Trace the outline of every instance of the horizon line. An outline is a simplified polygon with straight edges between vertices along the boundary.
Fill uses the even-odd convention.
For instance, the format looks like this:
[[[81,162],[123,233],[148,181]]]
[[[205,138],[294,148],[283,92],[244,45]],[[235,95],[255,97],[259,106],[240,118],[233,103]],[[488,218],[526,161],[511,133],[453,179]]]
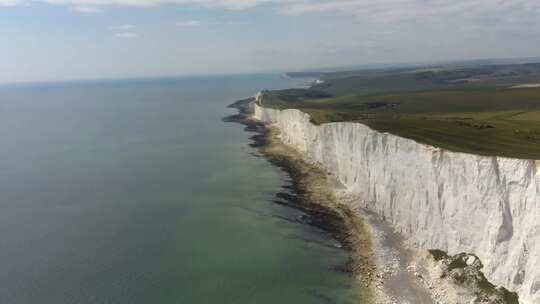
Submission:
[[[296,69],[283,69],[237,72],[209,73],[177,74],[149,75],[123,76],[118,76],[98,78],[84,78],[62,79],[20,81],[6,82],[0,82],[0,88],[39,86],[44,86],[68,84],[96,84],[120,82],[128,82],[147,81],[159,79],[169,79],[213,77],[220,77],[250,75],[275,74],[284,74],[292,72],[330,72],[347,71],[367,69],[382,69],[396,67],[404,67],[425,66],[441,64],[473,63],[475,61],[500,61],[502,62],[491,64],[510,64],[502,61],[521,61],[523,62],[512,62],[516,64],[535,63],[540,61],[540,55],[538,56],[500,57],[490,58],[453,59],[416,62],[373,63],[357,64],[353,63],[345,65],[340,65],[298,68]]]

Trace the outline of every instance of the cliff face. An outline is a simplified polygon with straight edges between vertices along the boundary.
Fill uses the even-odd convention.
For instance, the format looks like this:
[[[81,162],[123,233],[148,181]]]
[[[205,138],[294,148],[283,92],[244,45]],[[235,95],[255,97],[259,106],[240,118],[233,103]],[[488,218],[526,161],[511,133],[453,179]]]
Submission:
[[[440,249],[452,254],[463,252],[476,254],[484,264],[484,272],[490,281],[518,292],[521,302],[540,304],[540,161],[490,157],[451,152],[418,143],[411,140],[375,131],[359,123],[330,123],[317,126],[311,123],[308,115],[298,110],[274,110],[255,105],[255,119],[274,124],[280,129],[282,141],[303,153],[308,161],[317,163],[337,178],[343,185],[337,194],[358,207],[364,207],[381,215],[406,237],[408,242],[416,247],[427,249]],[[263,98],[258,94],[258,103]]]

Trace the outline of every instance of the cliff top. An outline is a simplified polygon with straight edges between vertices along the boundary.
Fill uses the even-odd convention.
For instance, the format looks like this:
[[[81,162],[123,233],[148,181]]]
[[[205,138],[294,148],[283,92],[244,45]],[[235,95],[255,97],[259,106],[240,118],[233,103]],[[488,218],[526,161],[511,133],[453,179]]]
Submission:
[[[376,130],[387,132],[423,143],[455,151],[479,154],[531,159],[540,159],[540,85],[540,64],[510,64],[457,67],[447,66],[325,73],[321,73],[321,79],[308,89],[293,89],[264,92],[263,106],[282,109],[296,108],[310,114],[314,123],[319,124],[330,122],[351,121],[365,124]]]

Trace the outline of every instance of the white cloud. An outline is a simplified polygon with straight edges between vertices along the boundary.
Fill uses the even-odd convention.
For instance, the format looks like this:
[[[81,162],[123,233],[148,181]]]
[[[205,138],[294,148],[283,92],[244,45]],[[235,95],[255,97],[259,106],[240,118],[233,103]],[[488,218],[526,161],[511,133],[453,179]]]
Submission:
[[[15,6],[19,5],[24,4],[24,0],[0,0],[0,7],[4,6],[6,7]]]
[[[91,14],[94,13],[98,13],[102,10],[101,9],[95,6],[75,6],[71,8],[73,9],[73,10],[80,13],[87,13]]]
[[[409,20],[444,16],[451,15],[474,15],[488,13],[508,13],[514,11],[529,11],[534,8],[540,8],[540,2],[533,0],[456,0],[452,1],[442,0],[434,0],[430,1],[418,0],[328,0],[324,1],[320,0],[299,0],[286,3],[279,10],[285,14],[296,15],[310,13],[333,11],[348,13],[372,20],[380,19],[393,21],[398,20]]]
[[[499,18],[519,23],[528,18],[536,17],[535,12],[540,12],[540,1],[536,0],[0,0],[0,5],[17,5],[35,2],[43,2],[55,5],[68,6],[80,12],[96,12],[108,6],[129,7],[151,7],[169,4],[188,5],[195,5],[210,8],[221,8],[235,10],[246,9],[258,6],[268,5],[285,15],[295,15],[330,12],[353,15],[365,22],[382,24],[395,23],[406,21],[415,22],[449,22],[453,19],[460,20],[468,19],[478,23],[482,22],[482,18],[488,19]],[[194,20],[178,22],[178,26],[198,26],[200,22]]]
[[[221,8],[237,10],[241,9],[245,9],[269,3],[282,3],[295,2],[299,0],[0,0],[0,5],[17,5],[25,3],[38,2],[46,3],[54,5],[61,5],[81,8],[85,9],[90,8],[94,8],[108,6],[148,7],[169,4],[182,4],[197,5],[205,7]]]
[[[115,36],[121,38],[137,38],[138,36],[138,34],[133,32],[119,32],[121,33],[116,33]]]
[[[131,30],[135,28],[136,28],[136,26],[131,24],[123,24],[121,25],[114,25],[109,27],[109,30],[114,31],[124,31]]]
[[[181,21],[177,22],[176,23],[175,25],[179,27],[193,27],[202,25],[202,22],[198,20],[189,20],[185,21]]]

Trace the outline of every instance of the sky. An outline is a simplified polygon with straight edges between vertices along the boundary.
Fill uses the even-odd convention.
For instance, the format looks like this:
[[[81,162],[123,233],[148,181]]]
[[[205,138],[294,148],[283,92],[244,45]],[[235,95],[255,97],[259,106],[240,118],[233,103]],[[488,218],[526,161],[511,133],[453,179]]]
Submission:
[[[272,71],[290,71],[321,67],[383,63],[421,62],[489,58],[500,58],[540,56],[540,0],[534,0],[70,0],[0,0],[0,83],[184,75],[249,73]]]

